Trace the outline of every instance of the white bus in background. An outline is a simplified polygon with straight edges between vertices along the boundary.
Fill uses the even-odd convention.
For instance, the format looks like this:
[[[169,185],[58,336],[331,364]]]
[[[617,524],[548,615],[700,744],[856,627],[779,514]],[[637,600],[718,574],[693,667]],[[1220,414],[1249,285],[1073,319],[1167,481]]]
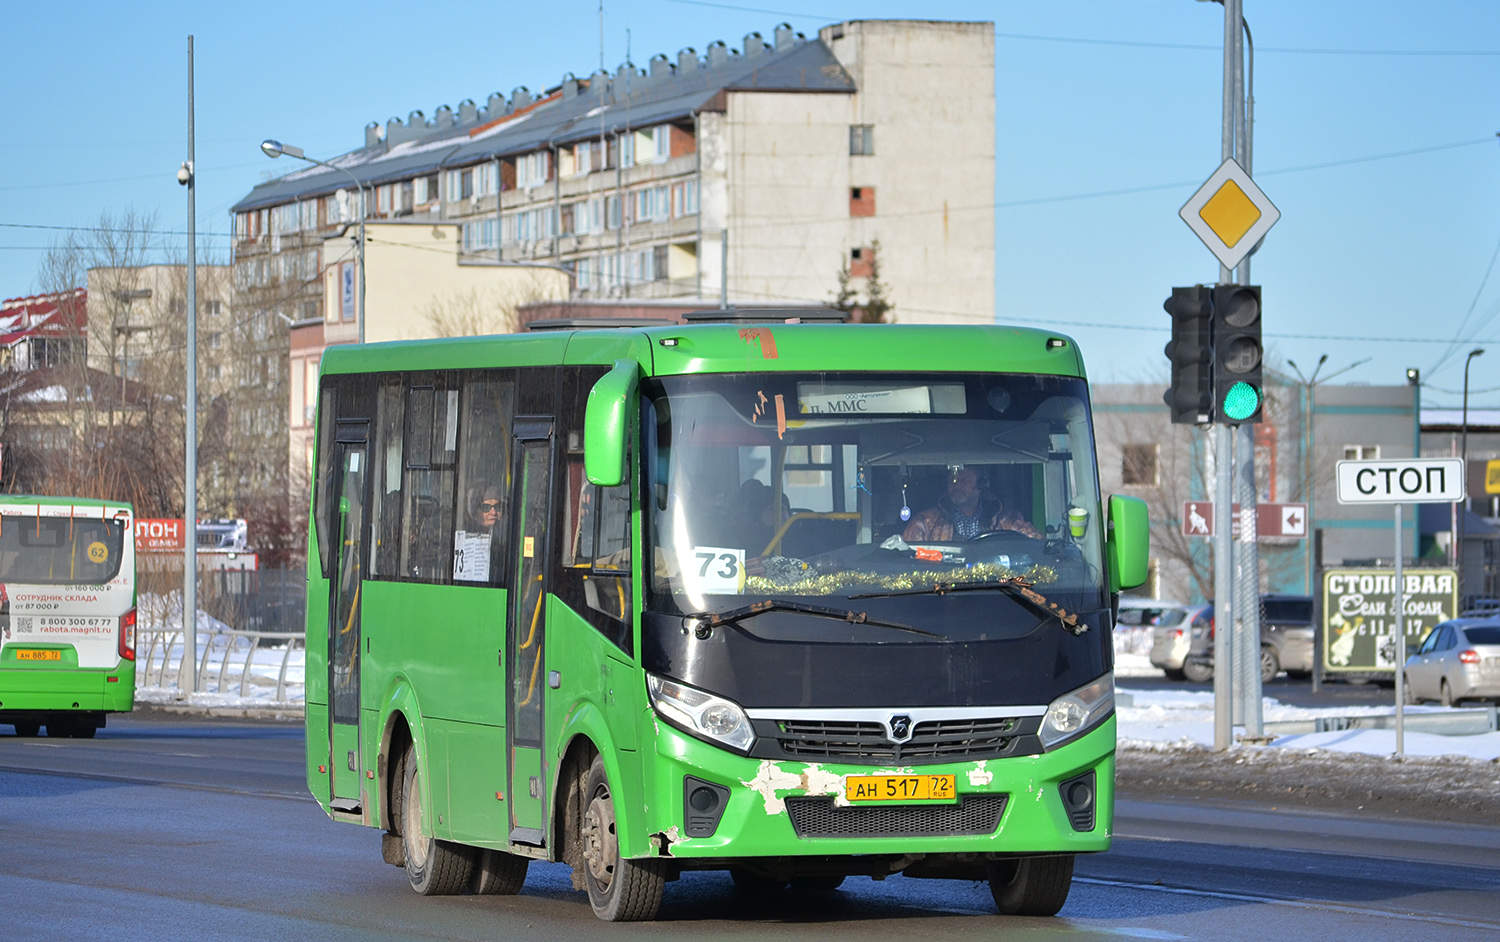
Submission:
[[[78,498],[0,495],[0,723],[13,725],[18,736],[35,736],[44,726],[51,737],[91,738],[105,723],[107,713],[131,711],[135,687],[136,561],[132,508],[127,504]]]

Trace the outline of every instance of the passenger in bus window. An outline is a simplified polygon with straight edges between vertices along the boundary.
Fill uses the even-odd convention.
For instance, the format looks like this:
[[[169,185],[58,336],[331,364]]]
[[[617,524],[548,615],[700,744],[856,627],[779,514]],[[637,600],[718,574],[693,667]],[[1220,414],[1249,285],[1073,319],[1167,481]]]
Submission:
[[[1042,535],[1019,512],[1007,510],[1000,499],[982,489],[979,474],[972,468],[957,466],[952,470],[945,495],[937,505],[916,515],[904,530],[902,539],[908,542],[936,542],[973,539],[982,533],[1000,530],[1012,530],[1034,539],[1041,539]]]

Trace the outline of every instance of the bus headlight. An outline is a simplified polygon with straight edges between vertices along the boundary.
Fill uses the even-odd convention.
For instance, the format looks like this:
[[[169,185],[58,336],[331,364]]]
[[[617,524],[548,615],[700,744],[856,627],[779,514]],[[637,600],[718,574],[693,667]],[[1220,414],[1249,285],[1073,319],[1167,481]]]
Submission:
[[[1112,711],[1114,703],[1112,673],[1106,675],[1055,700],[1050,704],[1038,734],[1044,748],[1050,748],[1075,737]]]
[[[755,738],[749,719],[740,706],[728,700],[680,683],[648,674],[648,690],[653,708],[665,719],[684,730],[723,744],[742,752],[747,751]]]

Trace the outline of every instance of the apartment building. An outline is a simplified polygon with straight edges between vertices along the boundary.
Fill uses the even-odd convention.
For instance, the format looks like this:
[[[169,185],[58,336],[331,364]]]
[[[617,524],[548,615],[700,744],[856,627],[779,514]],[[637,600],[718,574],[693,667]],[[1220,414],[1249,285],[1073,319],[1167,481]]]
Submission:
[[[994,104],[993,25],[985,22],[853,21],[827,26],[811,39],[780,25],[769,40],[751,32],[736,49],[722,42],[580,78],[568,73],[558,85],[535,94],[525,87],[486,99],[366,126],[363,147],[330,160],[340,171],[311,166],[256,187],[234,207],[236,282],[242,290],[260,290],[293,320],[327,319],[332,304],[321,277],[335,263],[324,241],[357,220],[360,199],[344,170],[365,186],[368,219],[455,223],[461,235],[453,249],[461,265],[487,261],[552,265],[570,273],[575,298],[717,298],[721,292],[749,302],[828,302],[844,269],[857,291],[870,274],[877,242],[882,280],[902,322],[988,322],[994,317]]]

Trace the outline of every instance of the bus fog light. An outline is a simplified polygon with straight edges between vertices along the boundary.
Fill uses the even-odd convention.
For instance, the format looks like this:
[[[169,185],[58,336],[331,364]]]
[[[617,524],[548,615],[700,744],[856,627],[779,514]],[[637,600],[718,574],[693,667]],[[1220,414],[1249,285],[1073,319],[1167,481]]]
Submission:
[[[1114,709],[1114,697],[1112,675],[1107,674],[1098,679],[1058,698],[1050,704],[1038,734],[1044,748],[1050,748],[1072,739],[1107,716]]]
[[[698,689],[653,675],[647,675],[648,691],[653,707],[662,718],[686,731],[723,744],[740,751],[747,751],[754,740],[754,734],[747,716],[738,704]]]

